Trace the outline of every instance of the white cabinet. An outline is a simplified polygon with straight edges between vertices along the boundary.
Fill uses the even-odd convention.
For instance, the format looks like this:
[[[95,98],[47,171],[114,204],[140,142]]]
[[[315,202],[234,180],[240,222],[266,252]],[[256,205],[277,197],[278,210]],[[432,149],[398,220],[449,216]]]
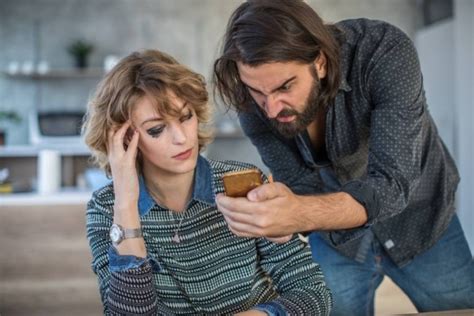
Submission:
[[[61,188],[55,193],[41,195],[37,193],[38,173],[38,156],[40,152],[45,147],[25,146],[10,146],[0,147],[0,169],[7,168],[10,174],[9,178],[10,180],[9,187],[14,191],[11,193],[4,193],[0,194],[0,205],[24,205],[47,204],[71,204],[84,203],[90,198],[91,190],[87,186],[84,177],[85,171],[92,166],[90,162],[90,154],[88,150],[85,146],[62,145],[49,147],[48,148],[59,152],[61,156],[60,162]]]

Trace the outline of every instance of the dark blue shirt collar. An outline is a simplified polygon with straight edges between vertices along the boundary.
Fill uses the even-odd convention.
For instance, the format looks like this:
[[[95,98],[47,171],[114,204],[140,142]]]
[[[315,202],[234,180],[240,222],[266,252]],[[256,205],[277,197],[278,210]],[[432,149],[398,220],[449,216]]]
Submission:
[[[352,89],[347,80],[345,76],[345,74],[343,71],[340,84],[339,89],[345,92],[350,92]]]
[[[204,203],[214,207],[215,204],[215,195],[213,185],[212,169],[209,163],[206,159],[199,155],[198,158],[194,178],[194,183],[192,196],[192,200]],[[138,207],[140,216],[146,215],[156,203],[155,202],[149,193],[146,187],[143,175],[139,175],[139,192]]]

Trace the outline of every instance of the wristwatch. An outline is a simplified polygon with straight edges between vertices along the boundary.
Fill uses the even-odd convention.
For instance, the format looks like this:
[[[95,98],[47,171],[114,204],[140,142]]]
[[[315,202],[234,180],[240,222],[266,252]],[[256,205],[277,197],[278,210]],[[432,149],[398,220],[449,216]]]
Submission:
[[[141,228],[129,229],[125,229],[121,226],[117,224],[113,224],[110,228],[109,235],[112,242],[114,246],[116,246],[120,244],[124,239],[134,238],[138,238],[143,236]]]

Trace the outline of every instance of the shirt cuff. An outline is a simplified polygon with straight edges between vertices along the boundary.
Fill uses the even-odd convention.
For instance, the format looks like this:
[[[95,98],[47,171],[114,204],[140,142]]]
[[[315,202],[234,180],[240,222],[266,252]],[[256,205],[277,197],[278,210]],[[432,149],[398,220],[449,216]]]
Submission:
[[[267,302],[269,303],[264,303],[256,305],[251,309],[262,311],[266,313],[270,316],[286,316],[287,314],[284,308],[279,304],[275,302]]]
[[[367,222],[365,226],[371,226],[375,220],[379,214],[380,210],[380,205],[378,197],[376,192],[373,188],[362,181],[358,180],[354,180],[346,183],[342,186],[341,191],[349,194],[362,205],[365,209],[367,213]]]
[[[147,262],[146,258],[142,258],[131,255],[120,255],[114,246],[111,246],[108,251],[109,261],[109,268],[111,272],[120,272],[141,267]]]

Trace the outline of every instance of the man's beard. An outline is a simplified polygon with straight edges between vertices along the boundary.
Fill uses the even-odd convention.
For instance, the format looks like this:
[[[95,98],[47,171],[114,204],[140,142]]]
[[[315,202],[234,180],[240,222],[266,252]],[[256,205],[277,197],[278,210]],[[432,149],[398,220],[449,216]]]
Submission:
[[[321,92],[321,82],[315,73],[313,76],[313,83],[309,94],[306,100],[302,114],[293,109],[284,109],[279,113],[277,117],[273,119],[269,119],[270,123],[280,134],[286,138],[292,138],[304,131],[316,118],[320,111],[324,109],[326,105],[322,104],[320,90]],[[287,117],[290,116],[297,116],[292,122],[282,123],[277,120],[278,117]]]

